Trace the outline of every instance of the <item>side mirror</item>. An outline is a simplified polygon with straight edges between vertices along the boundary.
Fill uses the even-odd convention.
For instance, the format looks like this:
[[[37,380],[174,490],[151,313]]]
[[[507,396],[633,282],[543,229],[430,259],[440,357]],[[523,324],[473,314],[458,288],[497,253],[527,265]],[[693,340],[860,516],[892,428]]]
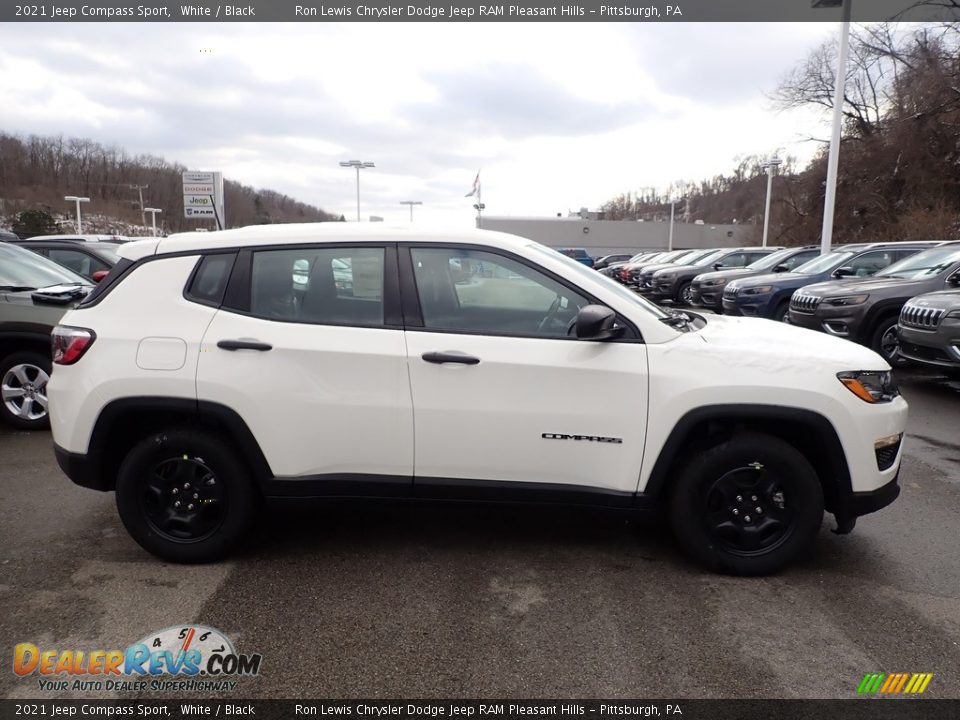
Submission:
[[[837,269],[834,273],[834,277],[841,278],[854,276],[856,272],[853,267],[845,266]]]
[[[957,271],[947,278],[947,283],[953,285],[960,285],[960,270]]]
[[[91,278],[93,282],[98,283],[104,279],[110,272],[106,270],[99,270],[92,273]]]
[[[713,265],[713,270],[718,271],[722,268],[724,267],[723,263],[718,262]]]
[[[616,313],[610,308],[599,305],[587,305],[578,312],[575,326],[577,339],[601,341],[612,339],[620,336],[624,329],[615,325]]]
[[[776,266],[775,266],[773,270],[774,273],[778,273],[790,271],[787,265],[785,264],[780,264]]]

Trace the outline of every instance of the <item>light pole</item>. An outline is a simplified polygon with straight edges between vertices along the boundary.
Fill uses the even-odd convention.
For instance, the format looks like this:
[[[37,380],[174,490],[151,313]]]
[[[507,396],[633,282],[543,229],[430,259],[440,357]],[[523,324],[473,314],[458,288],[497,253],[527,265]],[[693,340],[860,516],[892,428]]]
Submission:
[[[360,169],[374,168],[376,163],[356,160],[351,160],[347,161],[340,161],[339,166],[347,168],[356,168],[356,192],[357,214],[357,221],[360,222]]]
[[[63,200],[70,202],[75,202],[76,206],[77,234],[82,234],[82,226],[80,206],[81,203],[90,201],[89,197],[69,196],[65,196]]]
[[[410,213],[410,222],[413,223],[413,209],[414,205],[423,205],[422,201],[415,201],[410,200],[406,201],[400,201],[400,205],[409,205]]]
[[[162,212],[162,210],[157,208],[143,208],[144,212],[151,213],[152,234],[155,238],[157,234],[156,227],[156,215]]]
[[[674,231],[675,213],[675,206],[678,201],[676,197],[671,197],[670,204],[670,218],[668,240],[668,250],[673,250]],[[687,197],[682,197],[678,199],[685,201]]]
[[[769,222],[771,203],[772,179],[777,168],[782,164],[782,160],[775,155],[766,162],[761,164],[761,168],[765,170],[768,177],[765,206],[762,247],[766,247],[768,243]]]
[[[821,242],[821,254],[829,254],[831,247],[835,205],[839,155],[842,125],[842,112],[845,92],[852,0],[812,0],[812,8],[823,8],[843,6],[842,23],[837,72],[836,72],[833,105],[832,132],[829,153]]]

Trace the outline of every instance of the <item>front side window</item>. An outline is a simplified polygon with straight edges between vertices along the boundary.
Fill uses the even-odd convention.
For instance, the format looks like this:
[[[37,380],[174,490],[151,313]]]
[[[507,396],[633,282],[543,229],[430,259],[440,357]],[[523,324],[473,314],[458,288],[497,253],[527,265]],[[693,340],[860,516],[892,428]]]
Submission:
[[[937,275],[960,261],[960,246],[945,246],[914,254],[891,265],[878,274],[879,277],[890,277],[906,279],[921,279]]]
[[[513,335],[554,338],[572,337],[576,316],[580,309],[589,303],[587,298],[538,271],[507,257],[488,252],[463,249],[429,248],[413,248],[411,254],[424,325],[428,329],[475,334]]]
[[[854,277],[868,277],[889,266],[893,261],[893,251],[882,250],[865,253],[853,259],[848,266],[852,268]]]
[[[302,323],[365,326],[382,326],[384,322],[384,248],[312,248],[256,251],[252,256],[250,313],[262,318]]]

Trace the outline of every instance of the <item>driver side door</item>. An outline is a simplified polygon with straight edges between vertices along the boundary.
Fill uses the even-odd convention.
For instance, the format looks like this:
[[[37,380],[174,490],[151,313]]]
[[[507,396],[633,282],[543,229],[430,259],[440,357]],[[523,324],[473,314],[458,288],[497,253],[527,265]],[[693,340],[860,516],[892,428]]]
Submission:
[[[625,503],[636,490],[645,437],[648,392],[646,347],[637,336],[609,342],[581,341],[574,336],[573,325],[579,308],[596,301],[572,284],[527,261],[500,250],[427,244],[401,248],[401,267],[408,360],[415,420],[415,494],[421,497],[524,499],[561,499],[557,491],[597,497],[600,502]]]

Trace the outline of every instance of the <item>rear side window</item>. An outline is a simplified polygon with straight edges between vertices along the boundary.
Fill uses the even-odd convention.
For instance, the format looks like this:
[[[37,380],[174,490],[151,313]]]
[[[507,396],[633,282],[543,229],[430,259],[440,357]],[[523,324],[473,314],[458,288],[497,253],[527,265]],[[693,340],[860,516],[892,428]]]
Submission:
[[[317,249],[267,250],[253,253],[250,286],[250,312],[257,317],[300,323],[378,327],[384,325],[384,249],[365,247],[328,248]]]
[[[118,284],[129,268],[134,265],[134,261],[122,257],[118,262],[109,272],[107,276],[102,279],[77,307],[89,307],[99,302],[114,286]]]
[[[186,291],[186,296],[190,299],[202,303],[219,307],[222,302],[227,283],[236,257],[234,253],[206,255],[201,259]]]

